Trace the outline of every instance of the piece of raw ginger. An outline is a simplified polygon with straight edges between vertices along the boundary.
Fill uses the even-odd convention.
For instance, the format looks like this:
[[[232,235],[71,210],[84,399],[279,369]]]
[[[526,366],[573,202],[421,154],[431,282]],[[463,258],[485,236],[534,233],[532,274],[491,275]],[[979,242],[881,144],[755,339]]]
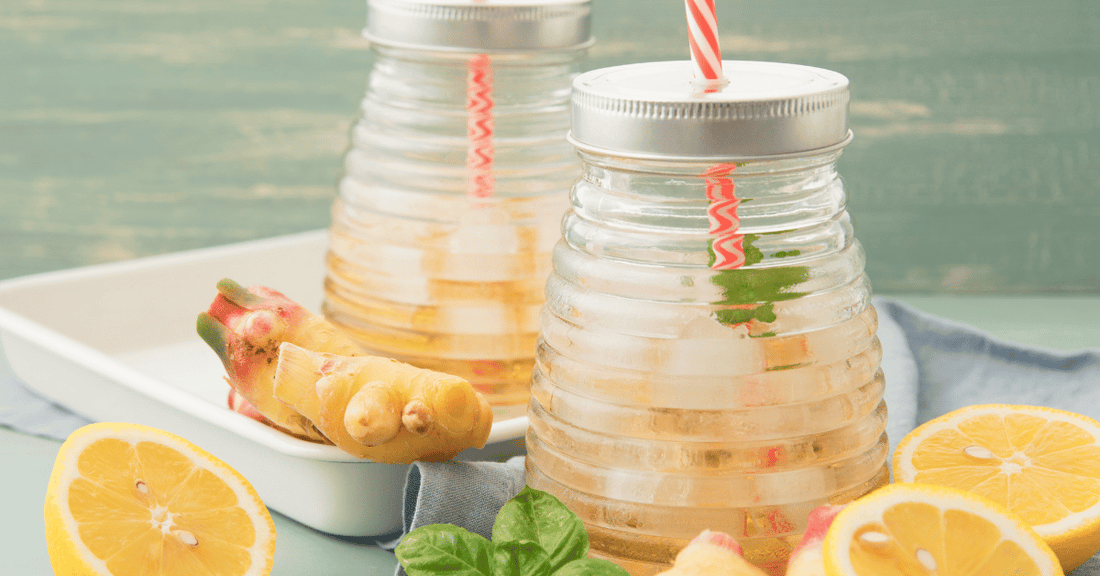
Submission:
[[[223,279],[216,284],[218,293],[207,310],[198,315],[197,332],[219,356],[227,372],[227,379],[232,389],[228,398],[229,407],[254,419],[259,412],[267,423],[296,436],[319,442],[327,441],[308,419],[274,397],[273,390],[279,345],[286,341],[313,350],[351,356],[363,353],[360,347],[319,314],[314,314],[276,290],[262,286],[243,287],[231,279]]]
[[[792,552],[786,569],[785,576],[825,576],[825,568],[823,556],[823,543],[827,533],[838,513],[846,507],[846,504],[837,505],[825,504],[811,511],[808,517],[807,527],[799,543]]]
[[[763,570],[744,559],[740,545],[732,536],[718,531],[704,530],[695,537],[677,554],[672,567],[656,576],[767,576]]]
[[[487,401],[468,381],[456,376],[415,367],[390,358],[371,356],[347,356],[314,351],[285,341],[280,347],[275,376],[274,396],[308,419],[330,441],[350,454],[383,463],[406,464],[415,460],[432,461],[450,460],[467,448],[485,446],[492,425],[493,413]]]

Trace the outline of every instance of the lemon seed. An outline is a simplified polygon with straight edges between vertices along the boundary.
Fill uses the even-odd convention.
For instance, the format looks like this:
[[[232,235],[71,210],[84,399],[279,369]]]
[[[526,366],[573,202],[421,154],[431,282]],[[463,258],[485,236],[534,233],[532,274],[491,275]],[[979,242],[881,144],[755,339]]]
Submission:
[[[937,563],[933,555],[928,550],[922,549],[917,549],[915,553],[916,558],[920,564],[926,568],[930,572],[935,572],[937,568]]]
[[[859,536],[859,539],[864,543],[872,546],[881,547],[889,541],[889,537],[887,535],[880,532],[869,531],[864,533]]]
[[[181,530],[175,533],[178,538],[185,544],[193,547],[198,545],[198,541],[196,537],[193,533],[187,531]]]
[[[995,455],[985,447],[973,445],[975,446],[969,446],[963,449],[964,454],[971,457],[981,459],[992,459]]]

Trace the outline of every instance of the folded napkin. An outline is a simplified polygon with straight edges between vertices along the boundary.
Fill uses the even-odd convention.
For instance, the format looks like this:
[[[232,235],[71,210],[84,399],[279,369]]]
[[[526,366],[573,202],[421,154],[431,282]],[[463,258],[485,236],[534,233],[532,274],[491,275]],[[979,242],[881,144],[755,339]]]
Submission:
[[[1001,403],[1047,406],[1072,411],[1100,420],[1100,349],[1068,353],[1010,344],[970,327],[924,313],[894,299],[876,296],[874,303],[879,312],[879,336],[884,350],[882,365],[887,381],[885,394],[889,413],[887,431],[893,444],[926,420],[972,404]],[[437,523],[452,523],[489,538],[495,516],[504,503],[524,487],[523,456],[503,462],[474,462],[418,463],[411,467],[405,488],[402,535],[419,526]],[[26,390],[0,365],[0,425],[61,440],[87,420]],[[1100,576],[1100,553],[1073,572],[1071,576]],[[382,545],[392,550],[401,536]],[[405,575],[399,566],[397,576]]]

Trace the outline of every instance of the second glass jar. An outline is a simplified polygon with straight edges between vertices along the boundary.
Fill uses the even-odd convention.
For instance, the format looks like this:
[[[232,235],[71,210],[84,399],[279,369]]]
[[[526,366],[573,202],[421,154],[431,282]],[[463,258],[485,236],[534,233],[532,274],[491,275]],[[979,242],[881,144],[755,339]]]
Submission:
[[[323,308],[325,315],[372,353],[465,378],[488,398],[498,420],[525,414],[534,349],[552,247],[560,236],[559,225],[579,163],[567,140],[570,86],[590,42],[588,0],[546,0],[514,3],[387,0],[369,0],[367,31],[375,58],[360,120],[354,128],[339,197],[333,206]]]

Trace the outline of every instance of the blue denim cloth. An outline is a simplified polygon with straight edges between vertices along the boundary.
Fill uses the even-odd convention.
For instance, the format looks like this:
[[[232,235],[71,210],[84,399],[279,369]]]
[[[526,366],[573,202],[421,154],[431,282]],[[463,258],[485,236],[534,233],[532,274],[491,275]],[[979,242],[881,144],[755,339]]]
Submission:
[[[1100,421],[1100,349],[1068,353],[1025,347],[1001,341],[971,327],[924,313],[888,297],[875,297],[880,323],[878,333],[884,352],[882,365],[886,378],[886,400],[889,410],[888,431],[892,445],[921,423],[961,407],[976,404],[999,403],[1047,406],[1084,414]],[[426,524],[451,523],[489,538],[497,510],[524,486],[523,457],[514,458],[505,463],[477,462],[419,463],[411,467],[404,494],[404,533]],[[62,439],[88,420],[27,390],[0,366],[0,425],[43,436]],[[1100,553],[1073,572],[1071,576],[1100,576]],[[383,545],[392,549],[400,538]]]

